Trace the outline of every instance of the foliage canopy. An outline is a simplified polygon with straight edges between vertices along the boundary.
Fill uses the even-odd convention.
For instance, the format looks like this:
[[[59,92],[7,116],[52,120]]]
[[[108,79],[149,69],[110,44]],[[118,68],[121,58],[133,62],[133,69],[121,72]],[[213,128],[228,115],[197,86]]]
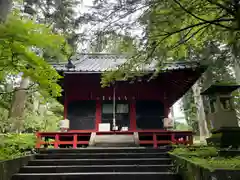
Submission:
[[[10,15],[5,23],[0,24],[0,52],[1,56],[0,67],[0,80],[6,79],[7,75],[13,74],[11,75],[22,73],[24,77],[30,77],[34,83],[32,86],[40,87],[40,91],[46,95],[59,96],[61,91],[61,89],[57,82],[60,77],[58,73],[54,69],[51,65],[49,65],[42,55],[42,52],[47,52],[49,60],[66,60],[70,52],[70,48],[65,41],[64,37],[56,34],[52,33],[51,29],[42,24],[37,24],[33,21],[28,19],[21,18],[17,15]]]
[[[137,50],[129,61],[125,65],[120,67],[119,70],[104,76],[105,80],[104,83],[120,78],[124,78],[128,77],[129,69],[135,69],[143,64],[147,64],[156,59],[160,63],[156,63],[157,68],[160,67],[163,61],[189,60],[201,60],[205,58],[201,54],[202,50],[206,48],[214,49],[214,46],[224,45],[228,45],[234,53],[235,56],[238,56],[239,39],[240,21],[239,16],[240,8],[239,1],[211,0],[198,0],[194,1],[188,0],[154,0],[142,1],[138,0],[130,1],[109,1],[96,0],[92,9],[94,13],[88,12],[86,17],[91,17],[92,24],[101,23],[95,34],[105,36],[114,33],[128,35],[136,39],[130,42],[136,44]],[[142,28],[141,33],[133,33],[138,27]],[[212,55],[220,52],[212,51]]]

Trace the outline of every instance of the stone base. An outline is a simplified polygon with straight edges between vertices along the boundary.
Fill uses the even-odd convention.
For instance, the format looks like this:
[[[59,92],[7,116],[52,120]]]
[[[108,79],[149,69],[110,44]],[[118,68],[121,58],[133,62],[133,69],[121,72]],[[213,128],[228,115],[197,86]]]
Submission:
[[[138,146],[135,141],[135,139],[133,135],[96,135],[92,141],[91,146],[104,147],[134,147]]]
[[[210,145],[214,145],[221,148],[232,148],[236,149],[240,147],[240,127],[223,127],[217,130],[213,130],[212,132],[212,136],[211,137],[206,139],[209,146]]]

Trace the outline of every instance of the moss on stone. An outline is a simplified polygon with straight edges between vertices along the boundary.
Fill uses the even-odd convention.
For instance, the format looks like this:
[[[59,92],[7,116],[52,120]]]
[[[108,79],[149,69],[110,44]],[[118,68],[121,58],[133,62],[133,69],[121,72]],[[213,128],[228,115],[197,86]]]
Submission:
[[[240,171],[240,156],[228,158],[218,156],[218,151],[216,148],[212,147],[182,147],[180,148],[176,148],[169,154],[175,155],[184,159],[192,163],[203,167],[209,169],[213,170],[216,169],[239,169]]]

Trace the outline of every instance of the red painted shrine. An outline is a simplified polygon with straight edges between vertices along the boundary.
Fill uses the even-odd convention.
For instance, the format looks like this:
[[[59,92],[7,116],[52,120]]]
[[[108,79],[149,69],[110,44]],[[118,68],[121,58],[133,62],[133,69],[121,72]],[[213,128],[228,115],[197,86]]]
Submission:
[[[102,73],[116,67],[126,61],[127,57],[124,55],[98,54],[81,54],[67,64],[59,64],[53,65],[63,78],[60,82],[63,90],[62,97],[58,99],[64,106],[64,118],[69,120],[70,126],[67,133],[88,133],[95,132],[103,134],[120,133],[146,132],[147,133],[170,133],[171,131],[164,130],[163,123],[163,119],[168,116],[170,107],[188,91],[206,69],[195,62],[191,62],[168,64],[164,64],[162,70],[156,78],[150,80],[147,76],[129,81],[124,81],[116,82],[109,87],[102,88],[100,82]],[[110,128],[108,132],[101,132],[100,124],[110,124]],[[154,68],[150,66],[146,68],[148,72],[154,72]],[[75,138],[75,145],[81,142]],[[178,132],[173,132],[181,134],[184,132]],[[192,132],[185,132],[185,134],[189,134]],[[170,139],[173,141],[174,137]]]

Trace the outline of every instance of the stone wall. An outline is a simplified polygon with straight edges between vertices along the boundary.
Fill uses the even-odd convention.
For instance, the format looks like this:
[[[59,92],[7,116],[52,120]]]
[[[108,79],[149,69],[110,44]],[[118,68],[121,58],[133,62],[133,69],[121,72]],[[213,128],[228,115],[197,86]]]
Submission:
[[[0,180],[11,180],[12,175],[18,172],[21,167],[25,165],[27,165],[28,161],[32,160],[34,159],[34,155],[27,155],[29,156],[20,157],[15,159],[3,161],[0,161]]]

